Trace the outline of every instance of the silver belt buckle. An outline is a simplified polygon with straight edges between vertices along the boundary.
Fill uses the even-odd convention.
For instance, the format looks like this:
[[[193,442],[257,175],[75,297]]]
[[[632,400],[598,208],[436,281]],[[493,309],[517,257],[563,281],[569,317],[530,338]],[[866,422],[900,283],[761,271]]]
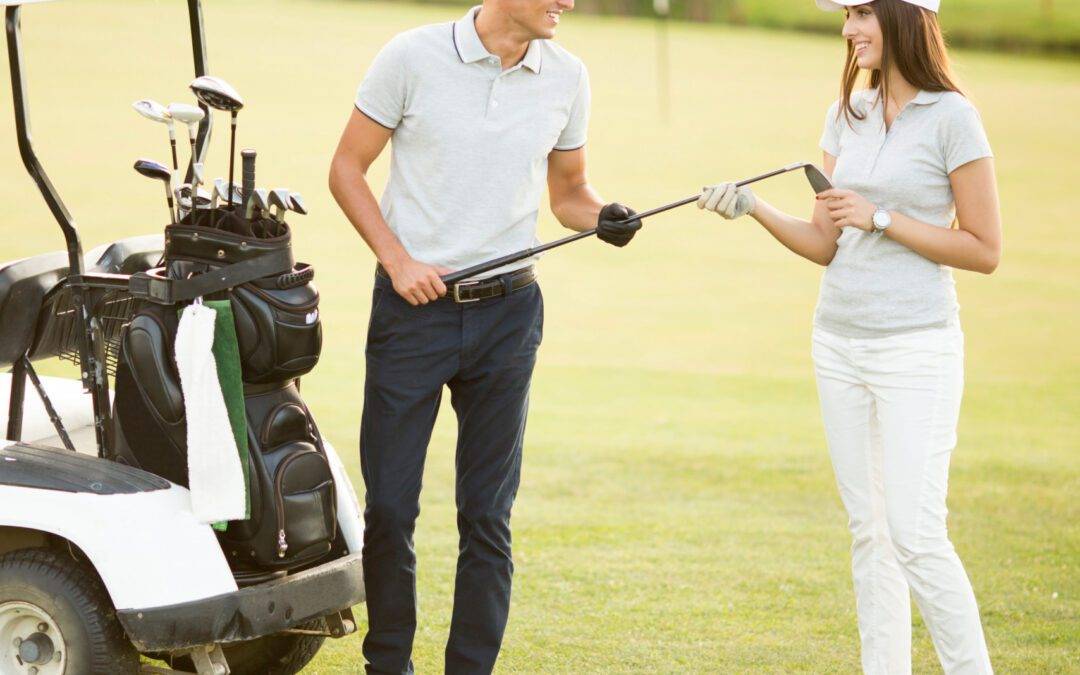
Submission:
[[[481,298],[463,299],[462,300],[461,293],[462,288],[470,288],[478,285],[482,282],[478,280],[468,281],[459,282],[453,285],[452,297],[455,302],[461,304],[465,304],[474,302],[478,302]]]

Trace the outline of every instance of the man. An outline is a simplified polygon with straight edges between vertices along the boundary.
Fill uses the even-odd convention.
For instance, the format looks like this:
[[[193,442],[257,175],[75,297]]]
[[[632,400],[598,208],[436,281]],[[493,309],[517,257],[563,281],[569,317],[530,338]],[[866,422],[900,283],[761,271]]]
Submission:
[[[370,673],[412,673],[411,653],[416,623],[414,531],[425,455],[444,385],[448,386],[459,423],[456,456],[459,551],[452,623],[445,656],[447,673],[489,673],[494,667],[508,616],[512,569],[509,517],[518,485],[530,380],[542,331],[543,305],[531,259],[447,288],[439,275],[534,245],[537,213],[546,178],[552,212],[566,228],[581,231],[596,227],[601,240],[624,247],[642,224],[618,222],[635,214],[620,204],[604,204],[585,178],[585,146],[590,95],[586,69],[576,57],[549,41],[574,0],[487,0],[456,22],[421,27],[396,36],[379,53],[360,86],[354,109],[332,162],[329,185],[339,205],[378,259],[367,342],[367,366],[360,448],[366,490],[364,563],[369,627],[363,648]],[[392,138],[391,174],[379,207],[366,179],[366,171]]]

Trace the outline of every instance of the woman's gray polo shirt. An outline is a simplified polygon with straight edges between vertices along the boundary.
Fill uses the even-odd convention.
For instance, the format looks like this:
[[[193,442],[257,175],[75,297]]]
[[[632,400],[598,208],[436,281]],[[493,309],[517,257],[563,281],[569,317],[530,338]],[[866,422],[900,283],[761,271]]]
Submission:
[[[390,176],[380,203],[385,221],[414,259],[458,269],[537,244],[536,219],[546,183],[548,156],[553,150],[579,149],[586,141],[590,95],[587,73],[581,61],[556,44],[546,40],[533,40],[520,64],[503,71],[499,59],[484,49],[473,20],[480,7],[474,7],[458,22],[424,26],[395,36],[377,55],[358,90],[355,107],[378,124],[393,129]],[[491,273],[497,274],[530,264],[527,260]]]
[[[877,206],[938,227],[949,228],[955,217],[955,203],[948,174],[968,162],[993,155],[975,107],[959,93],[922,91],[899,112],[888,131],[884,129],[883,108],[874,89],[853,93],[853,107],[866,114],[863,120],[852,119],[851,127],[844,116],[837,117],[839,100],[830,107],[819,146],[837,159],[832,181],[835,187],[853,190]],[[814,326],[842,336],[869,338],[959,324],[957,299],[951,268],[934,262],[882,234],[847,227],[838,240],[838,251],[823,275]]]

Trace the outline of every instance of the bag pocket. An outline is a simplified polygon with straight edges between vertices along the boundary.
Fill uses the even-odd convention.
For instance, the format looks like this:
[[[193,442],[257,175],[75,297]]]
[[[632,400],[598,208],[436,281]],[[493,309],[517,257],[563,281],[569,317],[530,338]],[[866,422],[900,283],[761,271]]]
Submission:
[[[284,381],[302,376],[314,368],[321,351],[322,335],[318,304],[320,296],[311,282],[290,286],[280,280],[296,279],[298,272],[294,272],[241,286],[232,291],[238,339],[244,382],[256,384]]]
[[[325,458],[311,444],[300,442],[289,447],[290,452],[278,465],[275,472],[274,491],[277,502],[277,558],[322,555],[329,551],[336,534],[336,511],[335,488],[329,465]]]

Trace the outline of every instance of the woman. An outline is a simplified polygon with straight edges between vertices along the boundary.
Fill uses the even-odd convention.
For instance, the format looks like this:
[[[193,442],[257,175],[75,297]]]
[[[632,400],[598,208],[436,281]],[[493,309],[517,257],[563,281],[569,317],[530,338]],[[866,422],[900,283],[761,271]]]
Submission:
[[[782,213],[747,190],[727,182],[707,189],[697,204],[730,219],[749,214],[791,251],[825,266],[814,323],[812,349],[826,434],[837,481],[853,537],[852,564],[864,672],[871,673],[910,673],[910,593],[918,604],[946,673],[989,673],[991,669],[974,593],[946,532],[946,491],[950,453],[955,444],[963,380],[963,337],[950,267],[992,273],[1000,258],[1001,230],[992,154],[976,110],[954,83],[936,16],[939,0],[816,0],[820,8],[846,10],[843,34],[848,44],[840,99],[829,109],[821,142],[824,167],[836,188],[818,195],[811,222]],[[853,90],[862,71],[869,73],[869,87]]]

